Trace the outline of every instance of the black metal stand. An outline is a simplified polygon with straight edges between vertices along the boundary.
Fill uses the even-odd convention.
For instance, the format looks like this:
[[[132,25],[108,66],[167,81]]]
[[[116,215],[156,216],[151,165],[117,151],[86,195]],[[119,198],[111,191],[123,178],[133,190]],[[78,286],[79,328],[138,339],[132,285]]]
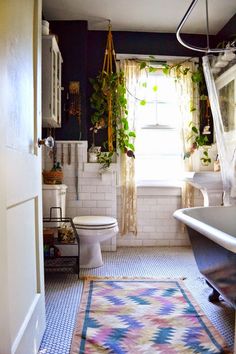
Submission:
[[[72,228],[75,239],[74,243],[65,243],[57,240],[53,242],[55,246],[66,247],[69,245],[78,245],[78,254],[75,256],[60,256],[58,257],[54,256],[50,257],[50,255],[44,258],[44,265],[45,271],[55,272],[62,271],[68,271],[68,269],[74,269],[77,274],[79,279],[80,267],[80,240],[73,222],[72,218],[66,217],[62,218],[62,209],[59,207],[50,207],[50,216],[43,218],[43,223],[66,223],[70,224],[71,228]],[[60,210],[60,217],[52,217],[53,210]],[[56,229],[53,226],[52,229]],[[72,262],[74,258],[75,262]]]

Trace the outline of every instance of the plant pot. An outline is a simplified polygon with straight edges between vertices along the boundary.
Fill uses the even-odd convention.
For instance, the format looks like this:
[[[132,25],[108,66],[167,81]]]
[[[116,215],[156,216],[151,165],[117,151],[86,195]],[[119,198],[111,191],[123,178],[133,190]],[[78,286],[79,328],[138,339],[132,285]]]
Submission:
[[[52,171],[48,171],[44,170],[43,173],[43,180],[44,184],[62,184],[63,176],[63,171],[59,170]]]
[[[88,154],[88,158],[89,162],[94,163],[98,162],[97,161],[97,154],[101,151],[101,147],[99,146],[93,146],[89,149]]]

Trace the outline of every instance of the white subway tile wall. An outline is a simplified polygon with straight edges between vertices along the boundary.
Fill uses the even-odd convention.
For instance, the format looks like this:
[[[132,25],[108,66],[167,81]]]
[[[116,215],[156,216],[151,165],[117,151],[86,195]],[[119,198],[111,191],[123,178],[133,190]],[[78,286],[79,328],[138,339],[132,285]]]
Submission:
[[[57,153],[56,160],[61,162],[62,156],[62,146],[63,144],[64,162],[62,167],[64,175],[63,183],[68,186],[66,204],[66,215],[73,218],[78,215],[105,215],[115,217],[120,221],[120,210],[121,206],[117,172],[118,170],[117,164],[112,163],[110,172],[99,173],[100,165],[96,163],[87,163],[87,141],[57,141]],[[173,217],[173,212],[177,209],[181,207],[181,192],[179,187],[142,187],[138,186],[137,213],[138,231],[136,236],[132,234],[123,236],[118,235],[110,240],[103,242],[102,246],[102,250],[107,251],[115,251],[117,246],[185,246],[189,245],[189,240],[187,235],[179,223]],[[43,168],[49,171],[52,167],[53,161],[50,153],[44,147],[43,152]],[[201,194],[196,194],[197,205],[203,205]],[[71,162],[69,165],[68,152],[68,144],[71,145]]]

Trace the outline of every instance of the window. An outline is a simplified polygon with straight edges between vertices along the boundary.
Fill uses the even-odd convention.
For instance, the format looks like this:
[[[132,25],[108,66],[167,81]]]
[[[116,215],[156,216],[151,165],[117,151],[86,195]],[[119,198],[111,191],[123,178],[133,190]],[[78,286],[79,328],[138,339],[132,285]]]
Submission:
[[[173,180],[180,178],[182,170],[182,146],[180,136],[180,115],[177,94],[174,79],[164,74],[161,69],[156,72],[149,74],[145,81],[141,82],[138,92],[138,99],[147,101],[145,105],[137,105],[137,114],[135,118],[136,130],[136,158],[135,162],[136,166],[136,180],[138,183],[142,181]]]

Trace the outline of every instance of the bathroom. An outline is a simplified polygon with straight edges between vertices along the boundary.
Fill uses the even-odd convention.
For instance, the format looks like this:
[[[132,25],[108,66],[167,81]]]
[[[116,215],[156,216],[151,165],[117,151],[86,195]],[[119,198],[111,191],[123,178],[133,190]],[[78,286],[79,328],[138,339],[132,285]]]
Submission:
[[[152,56],[158,62],[180,59],[201,58],[203,54],[184,47],[177,41],[175,30],[189,5],[186,0],[174,28],[169,27],[151,28],[144,25],[120,28],[108,13],[101,18],[97,14],[94,22],[90,15],[80,17],[75,14],[76,4],[71,1],[72,7],[67,14],[62,2],[44,1],[43,2],[43,18],[45,26],[44,35],[55,34],[60,51],[62,63],[61,82],[61,127],[54,128],[44,127],[42,131],[42,140],[52,135],[56,143],[53,151],[42,145],[42,170],[50,171],[55,163],[59,163],[63,173],[62,185],[66,185],[66,205],[63,215],[73,219],[76,227],[76,217],[97,216],[110,218],[114,223],[115,235],[100,243],[102,253],[99,264],[91,264],[80,267],[80,275],[61,272],[45,274],[46,319],[47,325],[44,334],[38,330],[41,342],[29,343],[21,353],[26,354],[36,353],[45,354],[65,354],[70,352],[76,316],[82,293],[82,281],[85,276],[128,278],[161,278],[181,279],[203,311],[224,339],[233,353],[234,342],[234,309],[228,302],[221,299],[216,303],[208,302],[208,296],[212,293],[196,264],[186,228],[172,216],[178,208],[196,206],[221,205],[223,201],[223,189],[221,181],[216,189],[208,185],[203,188],[196,187],[199,181],[194,181],[191,172],[199,172],[194,176],[213,176],[216,165],[218,152],[214,143],[207,151],[211,160],[211,164],[201,164],[201,149],[195,151],[191,158],[186,160],[189,170],[187,193],[183,193],[183,180],[170,178],[171,170],[156,178],[151,175],[146,181],[141,174],[136,185],[136,207],[133,214],[137,217],[136,228],[121,232],[124,214],[124,206],[121,185],[121,156],[115,156],[108,170],[101,170],[101,163],[90,162],[88,153],[93,141],[92,126],[90,118],[93,113],[90,101],[92,86],[89,79],[95,77],[102,70],[110,17],[115,52],[120,63],[125,58],[130,60],[134,58],[145,62]],[[224,21],[219,22],[210,37],[210,43],[214,48],[219,42],[231,40],[235,33],[235,4],[229,0],[229,9]],[[27,284],[29,276],[34,277],[34,273],[23,277],[30,270],[29,263],[25,263],[27,246],[23,239],[17,245],[18,249],[11,256],[12,263],[5,260],[13,275],[19,264],[24,264],[24,273],[10,279],[11,288],[20,287],[20,279]],[[206,37],[201,26],[205,26],[204,16],[200,16],[202,21],[197,27],[199,16],[195,20],[195,29],[185,38],[199,47],[205,47]],[[6,190],[10,194],[8,212],[13,214],[13,209],[19,205],[13,194],[19,195],[19,189]],[[13,330],[16,340],[11,351],[16,353],[23,331],[19,321]],[[70,110],[75,102],[71,91],[71,83],[76,83],[78,90],[77,113],[73,115]],[[20,144],[16,129],[12,129],[8,139],[8,146]],[[95,134],[96,144],[100,146],[106,139],[105,132],[101,129]],[[10,353],[7,341],[1,339],[0,353],[6,354]],[[36,281],[38,294],[44,293],[44,283],[39,276]],[[212,117],[210,115],[210,139],[214,140]],[[6,305],[8,292],[5,293],[0,309]],[[9,229],[12,234],[16,234],[17,226],[12,225]],[[43,256],[40,250],[34,258],[42,260]],[[13,305],[17,317],[22,319],[24,314],[18,313]],[[23,236],[25,226],[19,226],[19,231]],[[20,214],[21,218],[16,224],[21,225],[21,221],[26,214]],[[5,281],[5,275],[0,272],[0,280]],[[11,134],[16,134],[16,140],[10,140]],[[16,177],[14,173],[10,173],[11,182]],[[25,193],[25,199],[30,200],[29,194]],[[139,159],[139,146],[135,161]],[[9,291],[13,303],[13,290]],[[206,120],[201,128],[208,127]],[[169,146],[173,142],[170,134]],[[1,188],[4,198],[6,192]],[[223,14],[223,9],[216,9]],[[3,254],[2,261],[4,265],[5,259]],[[36,320],[31,328],[36,327]],[[142,168],[136,171],[145,172]],[[173,164],[169,162],[168,169]],[[187,196],[189,200],[182,201]],[[32,249],[37,247],[32,243]],[[43,248],[40,240],[39,247]],[[118,232],[116,220],[120,231]],[[85,5],[80,2],[81,7]]]

